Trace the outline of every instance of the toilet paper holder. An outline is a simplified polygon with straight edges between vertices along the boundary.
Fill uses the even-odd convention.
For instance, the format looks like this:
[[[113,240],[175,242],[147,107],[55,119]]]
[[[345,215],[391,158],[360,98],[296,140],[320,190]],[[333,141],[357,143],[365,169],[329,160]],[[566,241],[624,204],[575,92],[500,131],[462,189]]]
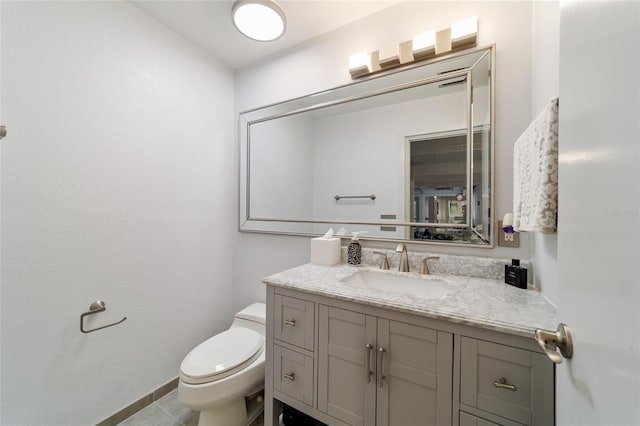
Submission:
[[[104,301],[98,300],[91,304],[88,311],[81,314],[80,319],[80,331],[83,333],[90,333],[102,329],[114,326],[119,324],[125,321],[128,317],[125,317],[121,320],[117,322],[103,326],[88,330],[84,329],[83,322],[85,317],[89,315],[93,315],[102,312],[106,310],[106,305]]]

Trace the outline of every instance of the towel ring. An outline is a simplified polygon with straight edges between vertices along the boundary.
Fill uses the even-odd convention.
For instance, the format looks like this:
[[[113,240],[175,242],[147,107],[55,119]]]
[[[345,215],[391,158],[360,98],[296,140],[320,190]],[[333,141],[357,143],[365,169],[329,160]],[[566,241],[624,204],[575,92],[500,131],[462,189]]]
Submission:
[[[84,317],[89,315],[93,315],[102,312],[106,310],[106,306],[104,301],[98,300],[91,304],[88,311],[81,314],[80,319],[80,331],[83,333],[90,333],[99,330],[117,325],[125,321],[128,317],[125,317],[121,320],[117,322],[103,326],[99,327],[93,329],[85,330],[83,326]]]

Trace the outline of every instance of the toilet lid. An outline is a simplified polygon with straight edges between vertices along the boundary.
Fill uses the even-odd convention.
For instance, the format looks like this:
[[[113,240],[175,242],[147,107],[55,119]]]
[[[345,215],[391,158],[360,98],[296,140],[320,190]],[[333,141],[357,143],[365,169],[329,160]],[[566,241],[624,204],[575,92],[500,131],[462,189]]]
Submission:
[[[219,379],[241,369],[244,365],[253,361],[260,352],[263,346],[263,337],[256,331],[241,327],[234,327],[210,338],[196,347],[186,356],[181,365],[180,372],[183,379],[190,383],[203,383]]]

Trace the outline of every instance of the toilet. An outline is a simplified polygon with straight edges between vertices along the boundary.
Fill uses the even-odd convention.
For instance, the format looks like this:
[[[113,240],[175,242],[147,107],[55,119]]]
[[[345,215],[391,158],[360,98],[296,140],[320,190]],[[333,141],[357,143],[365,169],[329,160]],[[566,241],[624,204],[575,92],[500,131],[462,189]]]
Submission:
[[[210,338],[193,349],[184,359],[180,367],[178,391],[178,400],[193,410],[200,411],[199,426],[245,426],[261,412],[263,404],[262,392],[264,388],[265,364],[265,319],[266,307],[264,303],[254,303],[237,313],[229,329]]]

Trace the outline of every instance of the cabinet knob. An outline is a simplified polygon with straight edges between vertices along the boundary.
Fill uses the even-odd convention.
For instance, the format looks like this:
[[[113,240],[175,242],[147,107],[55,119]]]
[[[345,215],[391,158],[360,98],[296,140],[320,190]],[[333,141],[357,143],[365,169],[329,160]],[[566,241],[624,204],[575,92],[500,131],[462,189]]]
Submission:
[[[295,379],[295,374],[292,370],[292,372],[286,373],[282,376],[286,379],[291,380],[289,381],[294,381]]]
[[[289,319],[291,320],[286,320],[283,322],[287,325],[289,325],[293,327],[296,325],[296,320],[294,319]]]

